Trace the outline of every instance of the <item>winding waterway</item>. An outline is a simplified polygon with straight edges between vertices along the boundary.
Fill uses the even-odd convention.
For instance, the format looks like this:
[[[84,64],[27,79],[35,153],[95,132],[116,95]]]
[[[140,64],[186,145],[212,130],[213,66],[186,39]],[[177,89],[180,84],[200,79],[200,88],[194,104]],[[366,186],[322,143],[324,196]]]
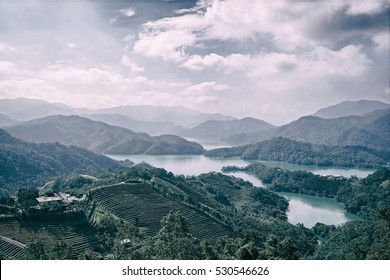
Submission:
[[[289,200],[288,221],[293,224],[301,223],[310,228],[317,222],[321,222],[327,224],[341,224],[351,220],[359,219],[358,216],[343,211],[343,205],[332,199],[299,194],[285,193],[277,193]],[[196,175],[213,171],[220,172],[223,166],[232,165],[240,167],[246,166],[252,162],[238,158],[211,158],[200,155],[175,155],[163,156],[141,155],[107,155],[115,160],[123,160],[128,159],[136,163],[147,162],[153,166],[163,168],[177,175],[181,174],[186,175]],[[363,178],[374,172],[373,170],[348,169],[342,168],[320,168],[316,166],[306,166],[281,162],[258,161],[268,166],[274,166],[290,170],[307,170],[320,175],[339,175],[349,177],[353,175],[359,177]],[[260,187],[265,187],[262,182],[253,175],[242,172],[235,172],[230,174],[248,181],[254,185]]]

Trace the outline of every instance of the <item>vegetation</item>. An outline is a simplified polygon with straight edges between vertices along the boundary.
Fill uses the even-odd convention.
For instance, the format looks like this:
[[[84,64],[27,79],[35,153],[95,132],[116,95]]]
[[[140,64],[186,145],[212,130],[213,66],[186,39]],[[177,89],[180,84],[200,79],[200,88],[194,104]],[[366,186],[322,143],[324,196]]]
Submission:
[[[296,192],[331,197],[343,202],[347,211],[360,215],[365,220],[349,222],[340,226],[330,226],[322,224],[316,224],[312,230],[322,242],[312,257],[316,259],[389,259],[390,245],[390,169],[381,169],[363,179],[353,177],[349,179],[330,176],[325,177],[302,171],[293,172],[276,168],[269,168],[261,164],[252,164],[245,168],[226,167],[226,171],[240,170],[254,173],[259,178],[268,184],[270,190],[279,191]]]
[[[385,166],[387,162],[388,156],[386,153],[379,153],[364,147],[350,146],[343,147],[339,146],[314,145],[314,144],[300,142],[280,137],[250,145],[227,148],[214,149],[206,152],[205,155],[212,157],[240,157],[244,159],[257,160],[280,161],[305,165],[328,166],[352,167],[365,168],[372,168]]]
[[[289,224],[286,220],[287,200],[266,190],[256,188],[251,184],[240,179],[218,173],[205,174],[195,177],[176,176],[164,170],[141,164],[128,169],[125,173],[117,172],[112,182],[116,176],[116,184],[97,187],[80,186],[88,194],[88,200],[75,205],[76,212],[65,213],[60,210],[56,212],[44,214],[33,212],[27,216],[0,219],[0,236],[10,236],[26,245],[25,254],[26,258],[43,259],[55,258],[55,251],[62,250],[62,255],[70,258],[147,259],[207,259],[306,258],[315,253],[316,243],[314,234],[306,228]],[[60,190],[70,190],[66,184],[59,184]],[[16,229],[19,234],[12,233]]]
[[[67,147],[58,143],[36,144],[23,141],[13,137],[4,130],[0,129],[0,196],[8,196],[21,187],[39,187],[49,180],[56,177],[61,176],[68,175],[72,172],[103,168],[110,168],[119,166],[119,163],[107,157],[93,153],[84,149],[73,146]]]
[[[151,154],[155,155],[168,154],[201,154],[205,151],[200,144],[186,140],[180,137],[173,135],[164,135],[153,137],[145,133],[138,133],[122,127],[112,126],[102,122],[93,121],[79,116],[68,116],[56,115],[34,120],[6,128],[12,135],[19,138],[40,143],[54,142],[58,142],[65,145],[74,145],[97,153],[110,154]]]
[[[260,141],[269,140],[277,137],[281,137],[313,144],[318,145],[341,146],[353,146],[364,147],[369,149],[386,153],[389,155],[390,127],[390,109],[385,109],[381,110],[377,110],[362,116],[348,116],[329,119],[325,119],[314,116],[304,116],[295,121],[277,128],[259,132],[247,133],[239,133],[228,138],[227,141],[233,144],[240,145],[256,143]]]
[[[257,162],[244,168],[228,167],[223,171],[240,170],[253,173],[268,185],[269,189],[255,187],[250,183],[241,179],[215,172],[193,176],[176,176],[171,172],[144,163],[129,167],[120,166],[113,161],[114,165],[107,169],[101,169],[102,165],[87,156],[103,161],[107,159],[81,149],[76,159],[66,157],[74,150],[58,144],[34,144],[23,142],[3,133],[0,146],[8,148],[8,156],[15,155],[9,166],[16,169],[1,178],[8,190],[14,190],[15,198],[4,197],[0,199],[0,258],[15,259],[388,259],[390,238],[390,169],[381,169],[364,179],[329,176],[325,177],[302,171],[288,171],[277,168],[269,168]],[[344,203],[348,211],[359,214],[365,220],[348,223],[338,227],[318,224],[311,230],[301,225],[293,225],[287,222],[288,201],[271,191],[288,191],[330,197]],[[85,195],[88,199],[60,204],[44,205],[36,200],[38,195],[54,196],[58,192],[67,192],[78,197]],[[28,150],[30,157],[24,157],[28,163],[37,161],[35,168],[42,168],[42,173],[34,173],[26,167],[16,165],[18,152],[26,154]],[[85,175],[72,173],[76,166],[94,167],[94,163],[98,168]],[[52,180],[38,190],[31,182],[40,182],[47,178]],[[57,150],[64,151],[65,157],[54,157]],[[46,158],[44,151],[50,147],[55,147]],[[50,171],[58,165],[59,171]],[[46,166],[49,161],[53,166]]]

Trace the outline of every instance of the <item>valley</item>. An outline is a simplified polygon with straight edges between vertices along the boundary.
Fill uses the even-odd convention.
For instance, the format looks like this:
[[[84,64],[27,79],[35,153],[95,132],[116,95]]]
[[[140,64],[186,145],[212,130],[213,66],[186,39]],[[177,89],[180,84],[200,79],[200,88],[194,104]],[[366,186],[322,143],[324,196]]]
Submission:
[[[0,100],[0,106],[8,115],[1,116],[0,143],[0,189],[2,198],[0,204],[0,256],[5,259],[284,259],[341,259],[345,257],[353,259],[388,258],[389,246],[388,226],[390,198],[389,187],[389,111],[383,103],[369,103],[370,112],[360,109],[357,116],[338,116],[337,107],[325,108],[314,116],[303,117],[284,126],[276,127],[263,121],[250,118],[237,119],[219,114],[205,114],[183,108],[121,107],[97,111],[89,111],[41,101],[16,100],[24,114],[12,108],[10,100]],[[347,252],[347,246],[336,252],[344,237],[361,248]],[[60,192],[79,199],[70,202],[54,199]],[[370,243],[349,235],[343,229],[357,232]],[[235,137],[248,144],[235,147],[230,140]],[[388,233],[380,237],[373,227]],[[44,106],[50,115],[39,114]],[[360,102],[355,103],[360,108],[365,106]],[[345,111],[345,103],[340,108]]]

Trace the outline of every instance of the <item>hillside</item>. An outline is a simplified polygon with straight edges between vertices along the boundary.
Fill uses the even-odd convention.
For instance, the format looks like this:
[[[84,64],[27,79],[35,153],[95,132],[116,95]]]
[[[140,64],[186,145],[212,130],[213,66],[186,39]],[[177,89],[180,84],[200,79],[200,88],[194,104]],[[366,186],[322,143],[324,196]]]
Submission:
[[[212,157],[240,157],[244,159],[276,161],[281,161],[306,165],[329,166],[352,167],[371,168],[386,165],[386,155],[378,153],[369,149],[361,147],[351,146],[344,147],[336,146],[317,145],[301,142],[279,137],[253,144],[229,148],[214,149],[206,152],[205,155]]]
[[[252,118],[244,118],[239,120],[231,120],[225,121],[211,120],[204,122],[193,128],[184,131],[179,135],[186,137],[194,137],[202,139],[206,139],[221,140],[225,139],[235,134],[240,133],[246,133],[264,131],[269,129],[274,128],[274,126],[264,121]]]
[[[75,113],[75,109],[72,108],[63,104],[55,103],[50,103],[46,101],[37,99],[18,98],[16,99],[0,99],[0,112],[8,116],[13,119],[21,121],[25,121],[45,117],[51,115],[57,114],[70,115]]]
[[[147,105],[139,106],[125,105],[111,108],[96,110],[92,113],[97,114],[118,114],[127,116],[133,119],[138,120],[149,122],[170,122],[180,126],[187,127],[193,127],[203,122],[210,120],[231,120],[236,119],[230,116],[226,116],[219,114],[213,114],[205,113],[195,110],[190,109],[180,106],[173,107],[163,106],[151,106]]]
[[[253,143],[278,137],[283,137],[298,141],[306,142],[314,144],[320,144],[340,146],[344,146],[349,145],[366,147],[380,151],[390,151],[389,142],[390,144],[390,109],[385,109],[372,112],[363,116],[353,116],[330,119],[325,119],[314,116],[306,116],[301,118],[286,125],[277,128],[262,132],[245,134],[241,133],[233,136],[228,139],[231,143],[240,144],[244,144]]]
[[[13,119],[12,119],[6,115],[2,114],[0,114],[0,127],[2,127],[12,125],[17,123],[19,121],[17,121]]]
[[[312,115],[319,117],[327,119],[333,118],[337,118],[347,116],[361,116],[376,110],[388,109],[390,108],[390,104],[384,103],[379,101],[363,100],[357,101],[345,101],[319,110]]]
[[[197,154],[203,153],[203,147],[199,144],[184,139],[176,136],[153,137],[144,133],[137,133],[121,127],[111,126],[102,122],[93,121],[79,116],[68,116],[56,115],[34,120],[8,128],[6,129],[14,136],[25,140],[39,143],[58,142],[67,145],[75,145],[98,153],[113,154]]]
[[[9,133],[0,128],[0,196],[12,194],[17,188],[28,186],[40,186],[48,180],[58,176],[68,175],[69,173],[94,169],[116,167],[119,163],[107,157],[93,153],[85,149],[73,146],[69,147],[56,143],[38,144],[26,142],[13,137]]]
[[[60,211],[44,212],[23,210],[33,213],[22,217],[17,215],[0,220],[0,235],[22,243],[27,246],[23,251],[12,248],[7,244],[0,246],[0,254],[6,258],[27,256],[33,259],[84,258],[91,259],[276,259],[292,259],[307,258],[315,252],[317,244],[314,234],[303,226],[288,224],[286,214],[288,204],[287,200],[265,189],[259,188],[241,179],[215,172],[193,177],[175,176],[170,172],[143,163],[120,171],[112,171],[110,176],[99,181],[100,185],[88,186],[72,190],[86,194],[89,198],[72,205],[78,210],[64,213]],[[3,203],[15,207],[21,204],[3,199]]]

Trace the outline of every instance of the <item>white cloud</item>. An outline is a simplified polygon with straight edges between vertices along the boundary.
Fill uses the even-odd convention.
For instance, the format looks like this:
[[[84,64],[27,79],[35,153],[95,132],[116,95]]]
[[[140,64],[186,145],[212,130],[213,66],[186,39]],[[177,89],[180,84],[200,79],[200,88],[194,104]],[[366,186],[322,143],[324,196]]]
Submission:
[[[121,64],[129,69],[130,69],[131,72],[135,73],[139,72],[143,72],[144,71],[144,67],[141,67],[137,65],[137,64],[132,61],[131,60],[128,56],[124,55],[121,59]]]
[[[0,73],[3,77],[10,74],[15,71],[16,67],[17,66],[13,63],[6,61],[0,61]]]
[[[214,53],[212,53],[203,57],[202,57],[198,55],[192,55],[188,60],[184,62],[182,66],[189,69],[194,70],[203,70],[203,69],[212,67],[217,66],[224,60],[224,57]]]
[[[387,0],[349,0],[349,6],[347,12],[347,14],[352,15],[369,14],[375,14],[379,12],[387,6],[387,8],[389,4]]]
[[[124,16],[129,17],[135,16],[134,15],[136,14],[134,10],[132,8],[128,8],[126,9],[122,9],[118,11]]]
[[[78,45],[74,43],[70,42],[67,44],[67,47],[71,49],[75,49],[78,48]]]
[[[0,42],[0,53],[10,53],[15,51],[15,48],[7,44],[3,43]]]
[[[389,44],[390,39],[390,35],[388,31],[384,31],[376,34],[372,37],[372,41],[376,44],[376,50],[379,51],[384,51],[388,54],[390,46],[390,42]]]
[[[231,88],[227,85],[223,84],[219,84],[214,81],[210,81],[212,82],[204,82],[197,84],[189,86],[185,91],[186,96],[187,95],[211,95],[217,92],[225,91]]]
[[[185,47],[194,44],[196,41],[196,36],[190,32],[186,30],[171,30],[168,32],[157,32],[144,33],[140,34],[139,39],[134,45],[133,49],[135,53],[142,54],[146,56],[153,57],[159,57],[166,61],[176,61],[178,62],[183,60],[185,56]]]

